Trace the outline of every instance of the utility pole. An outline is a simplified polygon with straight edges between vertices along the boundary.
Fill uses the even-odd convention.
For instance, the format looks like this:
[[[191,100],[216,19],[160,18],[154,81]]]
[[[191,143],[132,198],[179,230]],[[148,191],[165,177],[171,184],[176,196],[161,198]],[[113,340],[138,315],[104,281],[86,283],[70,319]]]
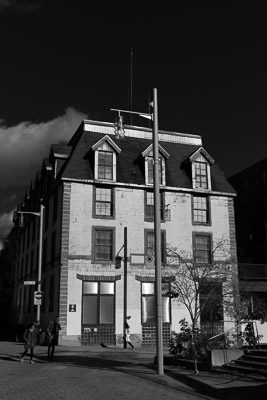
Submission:
[[[163,318],[162,315],[162,293],[161,270],[161,232],[160,209],[159,178],[158,132],[158,110],[157,89],[153,88],[153,113],[146,113],[115,109],[110,109],[113,111],[118,111],[119,115],[118,119],[123,117],[120,116],[121,112],[140,115],[139,116],[153,120],[153,129],[152,133],[153,139],[153,161],[154,165],[153,172],[154,206],[154,227],[155,249],[155,271],[156,293],[156,328],[157,350],[157,369],[158,375],[164,375],[163,360],[163,346],[162,323]],[[115,125],[115,137],[120,138],[124,138],[124,131],[123,120],[121,120],[119,125]],[[128,273],[124,271],[124,285],[127,284],[125,277]],[[126,243],[126,255],[124,258],[124,263],[127,259],[127,241]],[[124,302],[124,312],[127,311],[127,304]],[[124,323],[125,323],[127,315],[124,313]],[[127,269],[127,260],[123,267]],[[125,293],[125,286],[124,287],[124,295]],[[126,287],[126,293],[127,291],[127,286]]]
[[[124,344],[124,348],[128,347],[127,346],[125,331],[125,326],[127,319],[127,227],[124,227],[124,299],[123,297],[124,305],[123,322],[123,326]]]
[[[158,140],[158,113],[157,90],[155,87],[153,90],[153,155],[154,167],[153,171],[154,173],[153,177],[154,189],[154,225],[155,247],[155,270],[156,292],[156,324],[157,346],[157,367],[158,375],[163,375],[164,371],[163,364],[163,348],[162,325],[162,293],[161,270],[161,233],[160,210],[159,178],[159,163]]]

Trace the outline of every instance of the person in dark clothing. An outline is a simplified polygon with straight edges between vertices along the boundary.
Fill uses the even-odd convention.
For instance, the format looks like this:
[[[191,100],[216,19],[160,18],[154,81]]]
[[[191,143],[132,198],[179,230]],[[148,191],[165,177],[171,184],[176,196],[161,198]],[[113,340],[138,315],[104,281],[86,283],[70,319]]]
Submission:
[[[59,330],[61,330],[61,326],[59,322],[59,318],[58,316],[51,320],[50,319],[49,324],[47,329],[48,341],[48,357],[52,362],[55,350],[55,345],[59,343],[58,342]]]
[[[39,331],[39,327],[37,323],[34,323],[30,325],[28,329],[26,329],[23,335],[23,338],[25,342],[24,347],[24,351],[21,357],[21,362],[24,362],[24,357],[28,352],[29,349],[30,351],[30,363],[33,364],[33,351],[37,341],[37,335]]]

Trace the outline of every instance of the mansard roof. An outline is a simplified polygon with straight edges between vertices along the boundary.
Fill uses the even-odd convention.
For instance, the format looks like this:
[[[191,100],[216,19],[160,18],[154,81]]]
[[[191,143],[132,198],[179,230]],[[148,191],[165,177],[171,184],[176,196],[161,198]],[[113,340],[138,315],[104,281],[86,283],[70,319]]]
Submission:
[[[83,131],[79,128],[68,144],[72,149],[70,157],[66,162],[60,173],[62,178],[84,180],[94,180],[94,150],[99,142],[104,138],[114,143],[117,148],[121,150],[117,155],[117,173],[116,182],[127,184],[145,185],[145,169],[143,153],[151,146],[151,139],[127,136],[123,139],[116,139],[114,135],[100,134],[101,130],[94,132],[89,130]],[[202,154],[208,155],[209,162],[214,161],[203,148],[199,145],[180,143],[176,143],[169,141],[159,141],[162,151],[169,156],[166,160],[166,186],[171,187],[187,189],[192,189],[192,181],[187,169],[185,163],[192,155],[201,150]],[[219,166],[215,162],[211,165],[211,186],[213,191],[235,194],[235,191],[225,177]]]
[[[71,152],[72,148],[73,147],[61,144],[52,144],[50,149],[49,162],[52,163],[52,158],[62,158],[60,159],[68,158]]]

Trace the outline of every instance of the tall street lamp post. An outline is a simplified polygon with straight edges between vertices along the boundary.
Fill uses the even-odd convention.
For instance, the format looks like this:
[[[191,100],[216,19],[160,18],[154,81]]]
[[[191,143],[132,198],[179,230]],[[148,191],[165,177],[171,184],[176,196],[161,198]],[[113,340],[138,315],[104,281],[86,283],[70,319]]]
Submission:
[[[125,110],[111,109],[113,111],[118,111],[119,115],[116,120],[115,129],[115,134],[117,138],[124,137],[123,117],[120,114],[121,112],[133,114],[138,114],[139,116],[153,120],[153,178],[154,200],[154,226],[155,248],[155,271],[156,293],[156,329],[157,351],[157,371],[158,375],[164,375],[163,358],[163,348],[162,325],[162,298],[161,275],[161,242],[160,219],[160,205],[159,182],[159,166],[158,143],[158,112],[157,89],[153,88],[153,113],[149,114],[145,113],[129,111]]]

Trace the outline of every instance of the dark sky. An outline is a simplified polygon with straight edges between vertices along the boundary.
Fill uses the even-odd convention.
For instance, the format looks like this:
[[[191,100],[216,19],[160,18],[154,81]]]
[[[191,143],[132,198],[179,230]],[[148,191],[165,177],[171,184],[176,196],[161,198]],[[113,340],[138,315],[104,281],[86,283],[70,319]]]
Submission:
[[[228,177],[266,157],[266,33],[267,19],[264,7],[228,5],[216,1],[213,6],[190,6],[183,2],[173,3],[173,6],[131,2],[93,5],[90,1],[46,0],[0,0],[0,172],[0,223],[4,226],[11,210],[19,201],[20,187],[31,182],[33,171],[39,168],[43,155],[47,154],[50,143],[70,138],[83,118],[87,118],[111,122],[116,115],[109,108],[129,109],[131,47],[133,48],[132,69],[133,110],[147,112],[150,89],[158,88],[159,129],[202,135],[204,147]],[[139,126],[147,126],[147,122],[135,116],[133,123]]]

